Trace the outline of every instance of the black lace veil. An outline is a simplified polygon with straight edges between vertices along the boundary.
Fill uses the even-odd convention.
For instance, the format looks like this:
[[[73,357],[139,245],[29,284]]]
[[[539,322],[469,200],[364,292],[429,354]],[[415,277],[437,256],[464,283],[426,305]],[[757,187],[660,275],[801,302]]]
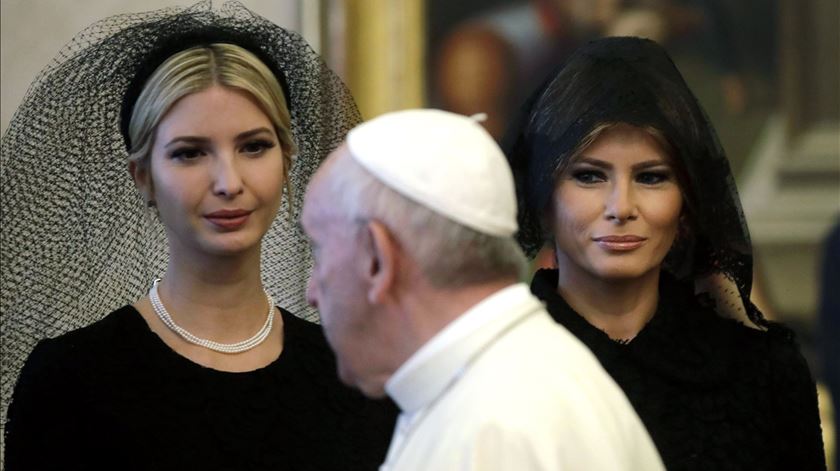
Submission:
[[[317,313],[305,303],[305,285],[312,265],[309,244],[297,225],[305,185],[321,161],[361,119],[347,88],[298,34],[283,29],[233,1],[215,10],[208,0],[186,8],[169,8],[145,13],[118,15],[103,20],[80,32],[35,79],[0,142],[0,242],[0,285],[2,392],[3,421],[20,367],[37,341],[89,324],[146,293],[153,278],[163,273],[168,260],[164,230],[152,212],[146,209],[127,171],[127,152],[121,130],[121,106],[131,81],[164,51],[184,49],[198,37],[213,38],[219,35],[230,42],[236,42],[258,55],[278,76],[286,92],[291,115],[291,130],[299,152],[293,159],[290,180],[293,192],[286,191],[276,219],[262,243],[262,270],[265,287],[283,307],[304,318],[317,320]]]
[[[752,280],[752,250],[747,226],[728,161],[710,121],[665,50],[653,41],[629,37],[615,37],[592,41],[578,50],[531,97],[523,107],[505,139],[504,146],[514,172],[519,203],[519,227],[518,240],[528,254],[533,256],[551,236],[544,223],[556,181],[557,171],[575,151],[583,138],[600,124],[621,123],[657,129],[665,136],[685,171],[687,181],[681,183],[690,230],[681,236],[666,260],[665,268],[681,279],[693,278],[699,291],[706,291],[716,303],[719,312],[737,317],[743,314],[758,327],[767,325],[761,313],[749,300]]]

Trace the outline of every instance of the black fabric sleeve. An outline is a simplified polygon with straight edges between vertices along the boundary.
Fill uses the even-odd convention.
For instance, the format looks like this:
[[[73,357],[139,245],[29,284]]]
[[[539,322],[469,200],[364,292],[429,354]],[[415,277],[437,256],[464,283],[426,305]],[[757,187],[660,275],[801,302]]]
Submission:
[[[792,333],[783,327],[772,325],[769,332],[771,336],[770,360],[774,372],[771,381],[772,394],[776,397],[775,412],[779,418],[777,434],[782,448],[781,457],[782,461],[776,469],[826,470],[826,464],[817,399],[816,386],[805,359],[802,355]]]
[[[26,361],[16,384],[5,427],[5,470],[10,471],[31,470],[74,469],[86,468],[79,460],[82,451],[78,443],[79,434],[74,429],[79,423],[73,412],[80,405],[76,398],[78,388],[73,385],[72,373],[62,365],[67,352],[63,354],[57,341],[47,339],[38,343]]]

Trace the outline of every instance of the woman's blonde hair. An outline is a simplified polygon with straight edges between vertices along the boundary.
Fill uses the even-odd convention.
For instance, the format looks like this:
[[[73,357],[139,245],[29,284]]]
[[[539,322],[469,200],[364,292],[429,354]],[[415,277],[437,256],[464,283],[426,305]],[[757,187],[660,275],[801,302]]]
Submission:
[[[237,45],[225,43],[214,43],[209,45],[192,47],[174,54],[165,60],[147,80],[133,108],[128,128],[131,145],[128,159],[142,169],[147,169],[157,127],[170,108],[180,99],[190,94],[199,92],[216,85],[243,91],[251,96],[273,124],[283,153],[284,186],[288,189],[291,156],[297,152],[291,131],[290,113],[283,90],[277,78],[266,65],[252,53]]]

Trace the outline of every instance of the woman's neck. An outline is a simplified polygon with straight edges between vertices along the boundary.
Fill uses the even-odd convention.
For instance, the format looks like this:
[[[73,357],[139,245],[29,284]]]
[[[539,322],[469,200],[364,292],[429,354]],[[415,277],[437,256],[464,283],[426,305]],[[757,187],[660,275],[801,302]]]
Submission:
[[[607,279],[596,277],[579,269],[570,269],[568,264],[560,264],[557,291],[571,307],[592,325],[606,332],[609,337],[616,340],[631,340],[640,332],[656,312],[659,295],[659,269],[653,270],[639,277],[630,279]]]
[[[227,257],[187,254],[173,251],[166,272],[158,286],[160,298],[167,310],[177,323],[195,335],[224,343],[239,341],[252,335],[262,326],[268,313],[268,303],[263,290],[260,273],[260,252],[258,247],[245,253]]]

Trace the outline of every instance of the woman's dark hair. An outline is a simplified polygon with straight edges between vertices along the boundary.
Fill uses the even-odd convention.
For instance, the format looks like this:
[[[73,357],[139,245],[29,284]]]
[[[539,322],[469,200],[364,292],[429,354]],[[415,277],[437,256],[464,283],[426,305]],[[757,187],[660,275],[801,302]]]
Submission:
[[[666,51],[652,40],[628,37],[615,37],[592,41],[581,48],[531,96],[508,132],[504,145],[515,176],[519,203],[519,241],[526,253],[533,255],[543,246],[549,234],[543,216],[551,201],[556,182],[558,168],[562,168],[575,153],[583,139],[600,125],[619,123],[656,130],[664,136],[673,151],[672,157],[684,181],[680,183],[686,213],[691,227],[689,240],[682,240],[668,256],[666,268],[679,278],[696,278],[718,273],[735,282],[749,318],[757,325],[765,324],[762,315],[749,301],[752,276],[752,252],[748,231],[728,161],[709,120]]]

